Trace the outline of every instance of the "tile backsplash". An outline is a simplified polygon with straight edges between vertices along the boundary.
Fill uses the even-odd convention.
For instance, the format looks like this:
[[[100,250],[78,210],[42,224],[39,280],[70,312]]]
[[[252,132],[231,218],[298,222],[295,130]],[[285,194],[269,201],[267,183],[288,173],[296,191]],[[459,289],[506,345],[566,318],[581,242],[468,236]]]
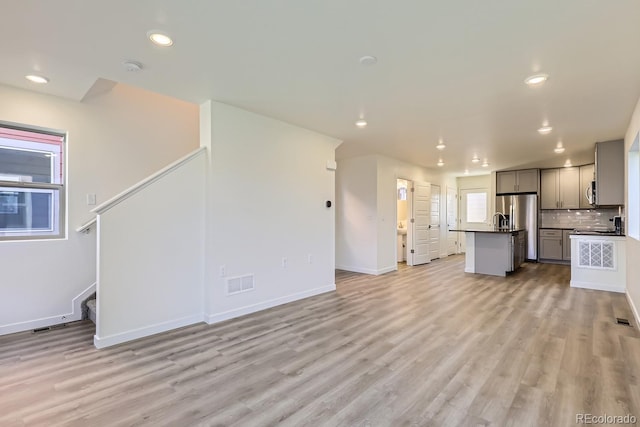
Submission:
[[[609,208],[607,209],[566,210],[545,210],[541,211],[540,224],[540,228],[557,228],[612,229],[614,228],[613,222],[608,220],[619,214],[618,208]]]

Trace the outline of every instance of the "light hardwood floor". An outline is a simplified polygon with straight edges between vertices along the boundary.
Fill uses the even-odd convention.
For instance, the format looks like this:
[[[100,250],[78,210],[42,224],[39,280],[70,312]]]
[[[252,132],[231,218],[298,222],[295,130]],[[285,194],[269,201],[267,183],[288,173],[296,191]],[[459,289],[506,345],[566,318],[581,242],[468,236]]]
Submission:
[[[42,334],[23,333],[0,337],[0,425],[85,426],[149,425],[154,426],[229,425],[238,426],[450,426],[460,425],[575,426],[576,413],[640,416],[640,335],[636,329],[615,324],[615,317],[633,318],[624,295],[569,288],[570,267],[532,263],[508,278],[463,274],[464,257],[455,256],[423,266],[410,268],[376,277],[338,271],[337,291],[215,325],[196,325],[101,351],[92,347],[93,324],[84,321]]]

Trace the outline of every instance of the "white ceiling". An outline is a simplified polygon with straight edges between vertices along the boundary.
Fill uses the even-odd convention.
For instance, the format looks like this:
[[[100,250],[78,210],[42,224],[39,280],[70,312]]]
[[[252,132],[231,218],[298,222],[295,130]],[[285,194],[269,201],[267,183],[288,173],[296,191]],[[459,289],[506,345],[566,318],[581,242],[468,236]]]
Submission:
[[[445,162],[442,171],[460,174],[467,168],[473,173],[487,170],[469,162],[474,154],[489,160],[491,169],[531,166],[561,166],[568,157],[576,164],[592,160],[593,142],[623,137],[640,92],[640,0],[458,0],[239,0],[235,1],[191,0],[56,0],[23,0],[7,2],[2,7],[0,83],[81,100],[98,78],[125,83],[197,103],[211,98],[308,128],[346,141],[338,150],[338,157],[375,152],[435,169],[440,154]],[[151,46],[145,34],[152,29],[164,30],[176,40],[173,48]],[[533,89],[522,83],[525,77],[538,71],[550,74],[546,85]],[[51,79],[47,86],[36,86],[24,80],[24,75],[37,70]],[[146,67],[139,73],[126,72],[121,64],[125,60],[137,60]],[[378,65],[362,66],[358,60],[364,54],[378,57]],[[544,137],[535,131],[546,120],[555,130]],[[552,153],[557,140],[562,140],[567,151],[562,155]],[[353,123],[362,115],[370,126],[358,130]],[[441,153],[435,147],[441,137],[448,147]]]

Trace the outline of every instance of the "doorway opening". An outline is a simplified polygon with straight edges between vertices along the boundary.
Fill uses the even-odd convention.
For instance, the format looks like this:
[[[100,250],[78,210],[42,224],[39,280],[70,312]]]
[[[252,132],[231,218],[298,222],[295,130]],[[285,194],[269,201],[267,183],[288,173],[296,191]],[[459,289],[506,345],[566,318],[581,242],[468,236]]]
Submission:
[[[397,247],[397,263],[405,263],[407,259],[407,232],[409,223],[408,206],[408,198],[409,184],[407,180],[401,179],[397,179],[397,222],[396,220],[397,237],[396,241]]]

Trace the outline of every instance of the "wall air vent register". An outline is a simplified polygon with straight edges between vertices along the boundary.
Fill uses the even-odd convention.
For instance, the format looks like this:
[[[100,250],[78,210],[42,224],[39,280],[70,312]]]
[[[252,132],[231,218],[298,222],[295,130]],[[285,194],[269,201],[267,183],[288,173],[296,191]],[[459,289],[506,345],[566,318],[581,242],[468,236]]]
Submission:
[[[231,295],[240,293],[250,291],[254,289],[254,275],[253,274],[249,275],[241,276],[236,277],[228,278],[226,282],[227,286],[227,295]]]
[[[590,240],[582,241],[579,242],[579,266],[587,268],[613,270],[616,268],[615,263],[615,247],[614,242],[608,241]]]

